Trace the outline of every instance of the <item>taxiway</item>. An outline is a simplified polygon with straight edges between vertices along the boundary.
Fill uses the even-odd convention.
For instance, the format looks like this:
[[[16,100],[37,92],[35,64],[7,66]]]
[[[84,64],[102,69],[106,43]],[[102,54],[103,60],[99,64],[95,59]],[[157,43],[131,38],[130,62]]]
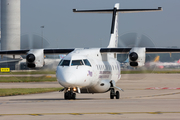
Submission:
[[[99,94],[77,94],[77,100],[64,100],[62,92],[55,92],[38,94],[26,95],[14,96],[4,97],[0,97],[0,119],[9,119],[13,120],[26,119],[72,119],[86,119],[90,120],[95,119],[117,119],[126,120],[133,119],[137,120],[141,119],[152,120],[167,120],[171,119],[175,120],[179,120],[180,116],[180,88],[180,74],[123,74],[121,80],[116,85],[126,90],[123,92],[121,92],[121,99],[117,100],[115,99],[113,100],[109,99],[109,93]],[[51,86],[57,87],[56,82],[52,82]],[[33,83],[37,84],[41,87],[41,83]],[[31,85],[27,86],[31,88]]]

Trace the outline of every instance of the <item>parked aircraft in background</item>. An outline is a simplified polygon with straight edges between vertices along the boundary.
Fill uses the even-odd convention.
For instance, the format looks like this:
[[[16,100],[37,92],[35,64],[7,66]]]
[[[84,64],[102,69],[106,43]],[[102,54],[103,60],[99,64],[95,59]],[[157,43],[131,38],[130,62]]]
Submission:
[[[166,68],[173,68],[180,67],[180,58],[178,61],[170,62],[161,62],[159,61],[159,57],[158,55],[158,59],[155,63],[155,60],[154,62],[150,62],[149,65],[150,66],[155,66],[161,69]]]
[[[38,49],[22,50],[0,51],[0,55],[13,55],[26,54],[26,63],[28,67],[35,68],[39,68],[44,66],[44,54],[67,54],[60,62],[57,68],[56,74],[58,82],[64,87],[61,91],[64,91],[64,99],[76,99],[76,93],[102,93],[110,91],[110,99],[114,99],[115,96],[117,100],[120,97],[119,90],[123,90],[116,86],[116,82],[121,78],[121,74],[120,64],[117,60],[117,53],[124,53],[128,54],[129,61],[129,65],[133,67],[140,67],[144,66],[146,53],[167,52],[180,52],[180,49],[158,48],[133,47],[131,48],[117,48],[118,42],[118,12],[124,13],[141,12],[158,11],[162,11],[162,7],[158,7],[158,9],[119,9],[119,3],[116,3],[113,9],[91,10],[79,10],[73,9],[73,12],[96,13],[112,13],[112,20],[110,40],[109,44],[107,48],[93,48],[85,49],[87,48],[59,49],[60,48],[54,49]]]

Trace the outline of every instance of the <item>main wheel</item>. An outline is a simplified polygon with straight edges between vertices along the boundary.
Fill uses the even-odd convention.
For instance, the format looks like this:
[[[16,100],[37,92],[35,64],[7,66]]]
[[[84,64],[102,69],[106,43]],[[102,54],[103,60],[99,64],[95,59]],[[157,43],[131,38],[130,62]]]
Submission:
[[[119,99],[120,96],[119,91],[116,91],[116,99]]]
[[[114,95],[111,95],[110,93],[110,99],[114,99]]]
[[[113,92],[110,92],[110,99],[114,99],[114,95]]]

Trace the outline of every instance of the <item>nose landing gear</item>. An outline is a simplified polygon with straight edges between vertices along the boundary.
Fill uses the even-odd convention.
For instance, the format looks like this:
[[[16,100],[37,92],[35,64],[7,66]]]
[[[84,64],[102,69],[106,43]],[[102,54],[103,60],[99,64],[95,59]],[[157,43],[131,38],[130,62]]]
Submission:
[[[76,93],[74,93],[73,88],[68,88],[70,89],[65,90],[64,94],[64,98],[65,100],[70,99],[74,99],[75,101],[76,97]]]

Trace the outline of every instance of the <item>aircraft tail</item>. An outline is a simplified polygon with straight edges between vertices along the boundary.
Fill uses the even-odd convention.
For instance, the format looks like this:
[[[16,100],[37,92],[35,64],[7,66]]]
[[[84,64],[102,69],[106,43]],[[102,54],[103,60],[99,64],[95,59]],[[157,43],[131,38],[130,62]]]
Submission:
[[[180,64],[180,59],[176,62],[179,64]]]
[[[157,8],[159,9],[119,9],[119,3],[116,3],[113,9],[109,9],[95,10],[81,10],[73,9],[73,12],[80,13],[112,13],[112,19],[111,32],[110,41],[108,47],[109,48],[114,48],[118,47],[118,12],[125,13],[143,12],[158,11],[162,11],[162,8],[160,7]]]
[[[161,56],[156,56],[153,62],[158,62],[160,57]]]
[[[108,47],[109,48],[117,48],[118,46],[118,15],[117,11],[119,8],[119,3],[116,3],[113,10],[112,22],[111,27],[111,32],[110,41]]]

